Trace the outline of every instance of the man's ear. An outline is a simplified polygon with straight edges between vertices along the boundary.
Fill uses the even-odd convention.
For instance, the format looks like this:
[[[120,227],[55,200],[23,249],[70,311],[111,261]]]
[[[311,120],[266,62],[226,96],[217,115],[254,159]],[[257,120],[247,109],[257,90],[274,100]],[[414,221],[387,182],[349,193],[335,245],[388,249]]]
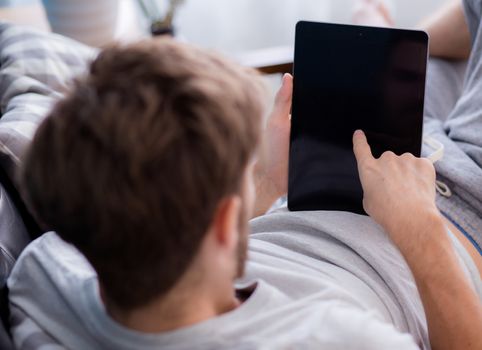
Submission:
[[[241,198],[235,194],[222,200],[218,206],[211,227],[217,243],[229,249],[237,247],[239,231],[238,233],[241,204]]]

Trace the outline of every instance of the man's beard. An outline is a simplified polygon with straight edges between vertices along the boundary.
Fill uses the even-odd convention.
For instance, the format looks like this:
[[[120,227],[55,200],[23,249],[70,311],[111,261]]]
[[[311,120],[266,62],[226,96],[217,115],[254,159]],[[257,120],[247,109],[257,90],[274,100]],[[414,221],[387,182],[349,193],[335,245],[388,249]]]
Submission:
[[[236,278],[240,278],[244,276],[245,270],[245,266],[247,258],[248,241],[249,231],[249,223],[248,225],[249,218],[248,213],[244,199],[243,201],[238,220],[238,229],[239,235],[237,249],[237,274]]]

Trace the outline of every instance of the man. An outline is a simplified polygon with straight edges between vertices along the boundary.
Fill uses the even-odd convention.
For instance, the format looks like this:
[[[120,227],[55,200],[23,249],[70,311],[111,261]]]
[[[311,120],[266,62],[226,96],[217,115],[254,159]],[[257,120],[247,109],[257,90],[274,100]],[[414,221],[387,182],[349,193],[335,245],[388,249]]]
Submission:
[[[262,216],[286,190],[289,124],[292,78],[285,76],[260,147],[263,92],[255,74],[206,52],[167,41],[151,41],[124,48],[107,49],[94,62],[89,73],[52,112],[39,129],[24,162],[22,181],[27,199],[41,222],[58,233],[48,233],[30,245],[21,256],[9,281],[12,315],[23,314],[55,343],[71,349],[420,349],[482,349],[481,258],[476,249],[481,238],[482,186],[482,115],[474,97],[481,93],[480,26],[481,1],[464,2],[474,44],[464,91],[454,108],[446,94],[429,84],[428,107],[426,128],[446,146],[447,157],[438,167],[439,178],[453,194],[449,198],[435,197],[435,170],[428,160],[388,153],[374,160],[363,132],[357,131],[352,138],[364,192],[364,207],[371,217],[342,212],[288,212],[284,207]],[[448,14],[453,26],[466,26],[459,3]],[[23,324],[15,324],[12,332],[18,347],[24,346]],[[247,220],[252,212],[258,217],[251,221],[249,243]],[[433,104],[441,93],[444,102]],[[439,107],[440,119],[432,115]]]

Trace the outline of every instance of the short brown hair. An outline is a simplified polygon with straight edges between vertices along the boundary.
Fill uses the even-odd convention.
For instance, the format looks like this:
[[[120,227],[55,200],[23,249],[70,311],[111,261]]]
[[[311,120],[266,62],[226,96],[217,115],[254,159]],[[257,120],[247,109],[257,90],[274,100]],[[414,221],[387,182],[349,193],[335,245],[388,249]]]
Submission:
[[[206,51],[181,44],[169,39],[155,39],[125,47],[113,47],[102,52],[92,64],[89,73],[78,81],[67,97],[60,101],[39,128],[25,157],[21,179],[25,196],[35,214],[46,226],[74,245],[86,256],[97,272],[107,297],[117,306],[127,310],[138,307],[168,292],[190,265],[210,224],[219,202],[225,197],[239,192],[244,171],[259,141],[262,115],[264,89],[257,74]]]

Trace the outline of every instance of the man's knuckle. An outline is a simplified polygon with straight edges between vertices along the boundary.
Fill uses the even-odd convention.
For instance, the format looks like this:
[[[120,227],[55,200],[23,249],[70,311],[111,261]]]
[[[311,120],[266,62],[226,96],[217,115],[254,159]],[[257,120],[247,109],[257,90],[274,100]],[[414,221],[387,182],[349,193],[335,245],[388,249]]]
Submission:
[[[408,160],[414,160],[415,158],[416,157],[412,154],[408,152],[404,153],[400,156],[401,159]]]
[[[371,158],[365,157],[367,158],[363,158],[360,162],[360,166],[366,171],[372,171],[375,167],[375,162],[373,162]]]
[[[380,158],[384,160],[391,160],[395,159],[396,156],[394,152],[390,151],[385,151],[381,156]]]

